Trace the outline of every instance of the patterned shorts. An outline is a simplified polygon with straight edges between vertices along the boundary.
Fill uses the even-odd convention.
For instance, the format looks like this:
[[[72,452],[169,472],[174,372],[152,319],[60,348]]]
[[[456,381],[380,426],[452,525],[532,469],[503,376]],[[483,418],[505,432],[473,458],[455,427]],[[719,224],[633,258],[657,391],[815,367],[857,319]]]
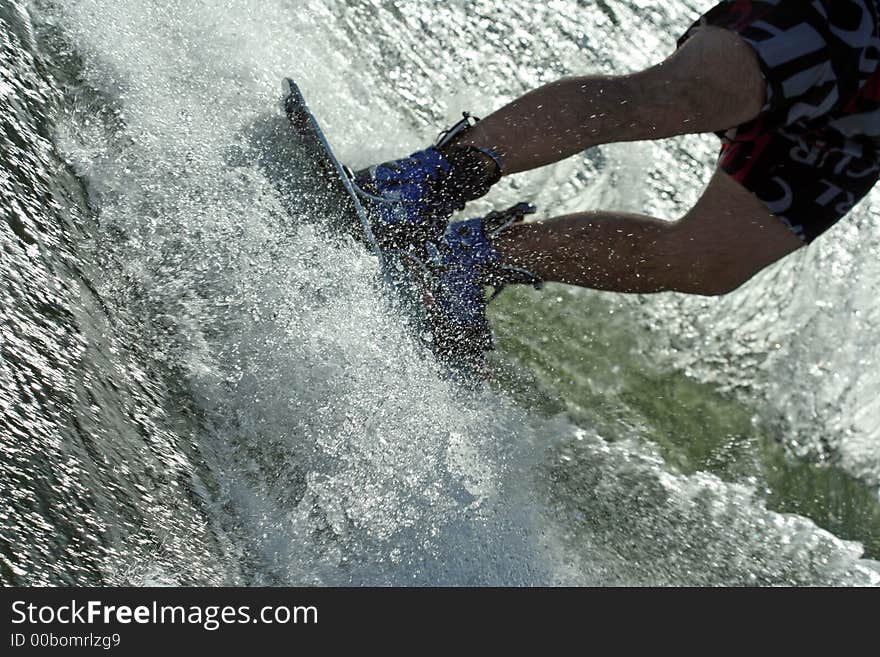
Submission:
[[[717,26],[737,32],[755,50],[767,84],[767,102],[759,118],[724,134],[719,166],[755,194],[805,242],[810,242],[835,223],[869,192],[880,176],[880,31],[878,27],[878,0],[726,0],[709,11],[678,41],[681,45],[699,26]]]

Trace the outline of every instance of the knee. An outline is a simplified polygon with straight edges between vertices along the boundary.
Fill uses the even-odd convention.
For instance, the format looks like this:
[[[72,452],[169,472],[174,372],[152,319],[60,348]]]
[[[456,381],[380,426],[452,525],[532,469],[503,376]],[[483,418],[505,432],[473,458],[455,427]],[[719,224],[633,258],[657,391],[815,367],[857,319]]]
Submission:
[[[703,281],[694,284],[691,294],[709,297],[718,297],[726,295],[734,291],[743,285],[750,277],[746,277],[735,279],[708,275]]]
[[[696,235],[688,226],[679,224],[672,226],[668,233],[670,260],[675,271],[673,291],[709,297],[717,297],[726,295],[736,290],[753,277],[761,269],[750,266],[748,259],[739,257],[733,244],[720,241],[716,239],[705,239],[705,235]]]
[[[705,116],[719,117],[720,123],[728,127],[745,123],[759,114],[765,102],[766,84],[755,51],[738,35],[731,31],[717,27],[707,26],[698,29],[667,62],[670,77],[677,82],[676,89],[682,101]]]
[[[719,264],[697,260],[684,265],[687,269],[676,291],[706,297],[719,297],[724,296],[738,289],[752,277],[754,273],[747,273]]]

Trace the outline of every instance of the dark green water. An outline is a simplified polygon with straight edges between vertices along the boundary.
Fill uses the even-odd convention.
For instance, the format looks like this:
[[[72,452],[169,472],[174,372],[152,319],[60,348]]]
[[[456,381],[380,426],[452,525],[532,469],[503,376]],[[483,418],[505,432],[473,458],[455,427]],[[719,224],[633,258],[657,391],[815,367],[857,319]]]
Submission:
[[[592,426],[605,440],[626,440],[636,436],[657,446],[670,470],[686,475],[702,472],[712,473],[726,481],[743,483],[755,488],[771,510],[804,515],[838,536],[861,542],[869,558],[880,558],[880,502],[874,489],[832,462],[800,458],[787,451],[784,440],[788,428],[772,406],[700,381],[651,359],[651,335],[615,310],[612,295],[587,295],[563,286],[550,286],[539,294],[517,290],[498,301],[495,318],[501,351],[517,361],[530,363],[512,383],[524,403],[532,403],[536,411],[547,414],[564,413],[580,426]],[[585,317],[589,318],[590,332],[584,333]]]

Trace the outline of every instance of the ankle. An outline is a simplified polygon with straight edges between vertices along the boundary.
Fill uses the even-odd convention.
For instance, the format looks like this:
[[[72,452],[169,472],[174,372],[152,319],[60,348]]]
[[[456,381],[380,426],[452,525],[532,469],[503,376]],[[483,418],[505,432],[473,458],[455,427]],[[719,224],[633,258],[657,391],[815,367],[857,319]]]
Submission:
[[[440,152],[446,158],[450,165],[449,173],[446,177],[445,191],[466,201],[474,200],[483,196],[501,179],[502,175],[500,158],[489,149],[484,149],[469,145],[451,145],[443,148]]]
[[[451,155],[455,157],[454,153],[461,152],[467,152],[473,167],[480,169],[484,176],[489,179],[500,179],[503,175],[501,159],[499,154],[493,149],[485,147],[481,147],[470,143],[465,144],[459,143],[455,143],[438,150],[448,159]]]

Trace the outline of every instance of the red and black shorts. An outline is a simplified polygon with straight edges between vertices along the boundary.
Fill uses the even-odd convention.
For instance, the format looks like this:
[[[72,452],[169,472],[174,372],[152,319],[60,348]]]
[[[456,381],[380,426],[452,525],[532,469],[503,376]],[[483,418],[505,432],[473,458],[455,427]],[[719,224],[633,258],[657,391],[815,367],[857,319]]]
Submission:
[[[880,31],[878,27],[878,0],[726,0],[709,11],[680,39],[680,44],[701,26],[717,26],[737,32],[755,50],[767,84],[767,102],[759,118],[724,134],[719,166],[755,194],[804,241],[809,243],[835,223],[869,192],[880,176]]]

